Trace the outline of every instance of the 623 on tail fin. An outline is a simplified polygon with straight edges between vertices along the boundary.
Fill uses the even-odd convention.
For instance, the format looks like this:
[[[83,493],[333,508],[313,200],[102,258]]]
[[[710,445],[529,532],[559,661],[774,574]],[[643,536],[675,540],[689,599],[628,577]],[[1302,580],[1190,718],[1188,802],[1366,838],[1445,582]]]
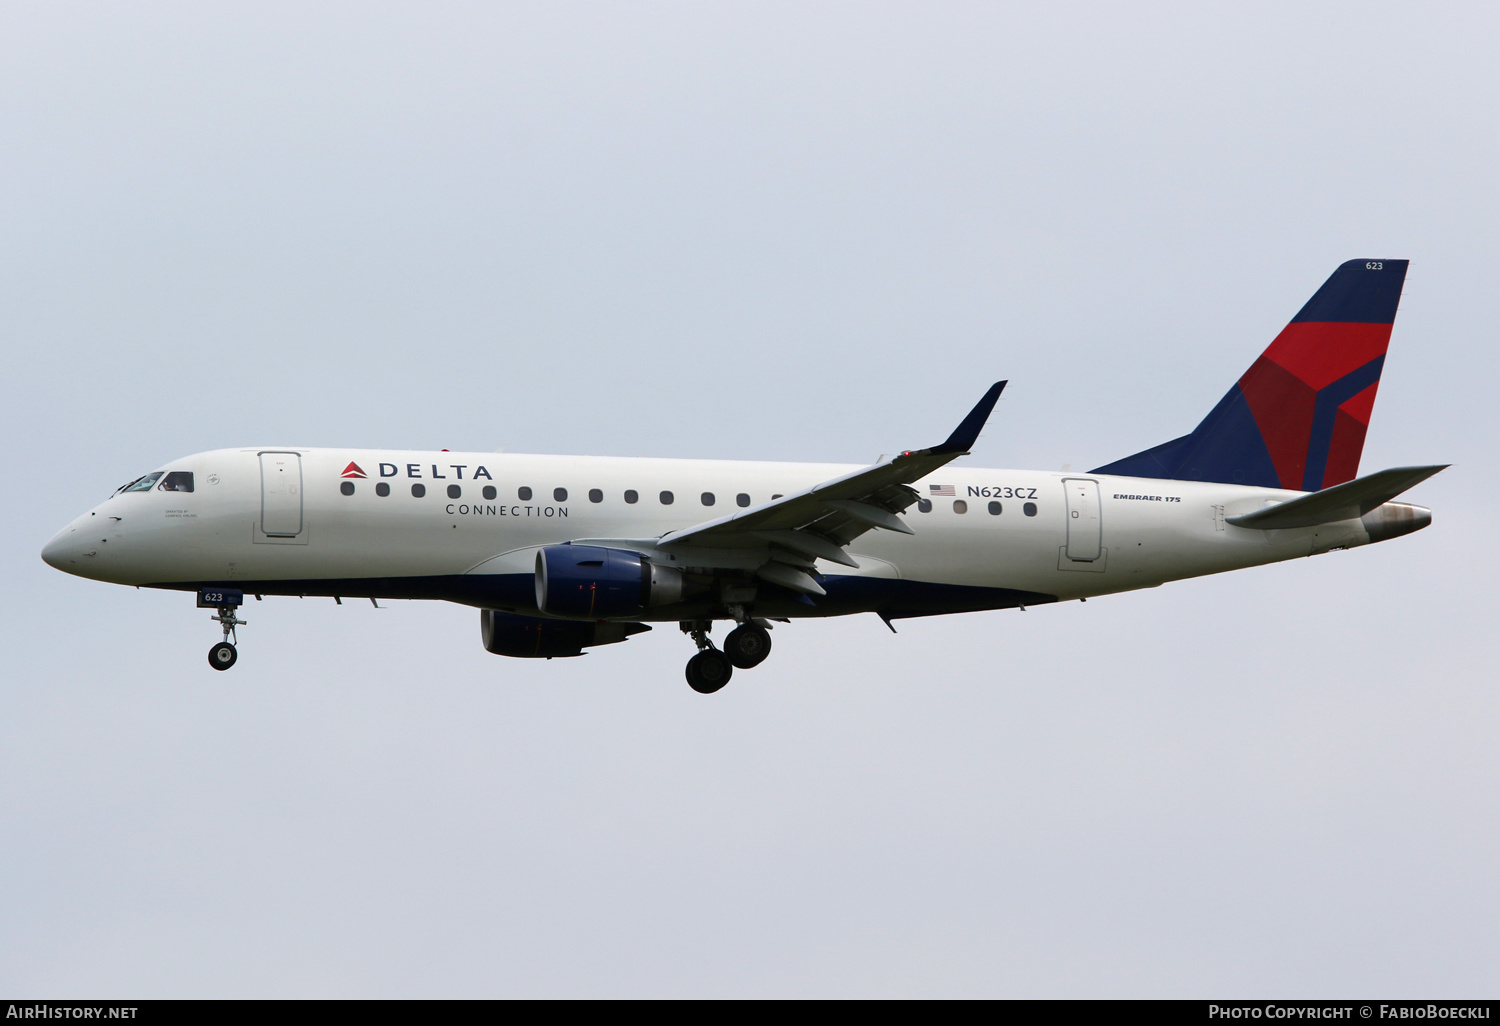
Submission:
[[[1350,260],[1337,269],[1192,433],[1096,469],[1092,473],[1240,484],[1314,492],[1355,478],[1407,269],[1407,260]]]

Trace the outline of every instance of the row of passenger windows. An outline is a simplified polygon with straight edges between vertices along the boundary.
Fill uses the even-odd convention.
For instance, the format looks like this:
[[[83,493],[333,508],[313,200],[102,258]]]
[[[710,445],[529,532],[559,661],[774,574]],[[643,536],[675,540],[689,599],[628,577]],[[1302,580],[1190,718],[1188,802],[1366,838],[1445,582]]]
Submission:
[[[533,488],[522,486],[517,489],[517,499],[521,501],[533,501]],[[605,496],[601,489],[594,488],[587,491],[588,500],[592,503],[603,503]],[[463,497],[462,486],[450,483],[446,489],[447,498],[456,499]],[[639,492],[633,489],[623,491],[623,499],[628,505],[640,502]],[[658,493],[658,501],[664,505],[672,505],[675,501],[675,493],[665,490]],[[356,493],[355,481],[345,480],[340,485],[341,493],[350,497]],[[480,492],[486,501],[493,501],[499,496],[495,486],[487,485]],[[569,493],[566,488],[554,488],[552,494],[554,502],[567,502]],[[713,492],[702,492],[699,499],[703,506],[715,506],[717,499]],[[413,483],[409,488],[414,497],[425,497],[427,490],[424,483]],[[384,498],[392,493],[388,482],[380,482],[375,485],[375,493]],[[736,504],[741,508],[751,506],[751,499],[748,493],[738,493],[735,497]],[[771,497],[778,500],[782,495],[778,494]]]
[[[484,500],[493,501],[498,497],[498,490],[490,484],[481,488]],[[462,486],[450,483],[446,489],[447,498],[458,499],[462,497]],[[663,490],[657,496],[662,505],[672,505],[675,501],[674,492]],[[999,516],[1004,511],[1000,501],[989,501],[986,508],[990,515]],[[533,489],[523,486],[517,489],[517,498],[521,501],[532,501]],[[414,482],[410,487],[412,496],[419,498],[426,496],[426,485]],[[968,513],[968,502],[957,498],[952,505],[953,512],[959,514]],[[627,504],[639,503],[639,494],[635,489],[624,490],[623,497]],[[375,493],[383,498],[392,492],[388,482],[380,482],[375,485]],[[713,492],[704,492],[699,496],[702,506],[712,506],[717,503]],[[1025,516],[1034,517],[1039,512],[1035,502],[1023,503],[1022,510]],[[568,489],[555,487],[552,499],[557,502],[567,502]],[[591,503],[601,503],[604,499],[603,490],[589,489],[588,498]],[[350,497],[356,493],[354,481],[342,481],[341,493]],[[932,502],[926,498],[917,500],[918,512],[929,513],[933,508]],[[735,500],[738,506],[747,507],[752,503],[748,493],[738,493]],[[189,473],[186,491],[192,491],[191,477]],[[773,500],[782,497],[778,494],[771,496]]]
[[[968,512],[968,504],[966,500],[956,498],[952,505],[953,513],[963,514]],[[1037,516],[1038,510],[1036,503],[1028,501],[1023,504],[1022,511],[1025,516],[1032,517]],[[990,515],[998,516],[1002,514],[1003,508],[1001,503],[997,501],[990,501],[987,505],[987,509]],[[932,511],[933,505],[930,499],[918,499],[917,507],[919,512],[927,513]]]
[[[165,491],[194,492],[194,474],[179,471],[165,474],[158,472],[147,475],[121,488],[121,492],[147,491],[156,486]],[[671,505],[676,501],[673,491],[663,490],[657,496],[662,505]],[[605,501],[602,489],[594,488],[587,492],[589,501],[596,504]],[[484,500],[493,501],[499,495],[495,486],[488,485],[481,488]],[[717,503],[713,492],[702,492],[699,500],[704,507],[711,507]],[[357,491],[354,481],[346,480],[339,486],[343,495],[352,496]],[[517,491],[519,501],[532,501],[533,489],[522,485]],[[639,493],[632,488],[623,492],[624,501],[628,504],[639,503]],[[967,500],[955,499],[952,505],[953,512],[959,514],[968,513]],[[410,487],[412,496],[420,498],[426,496],[426,485],[414,482]],[[375,493],[383,498],[392,492],[388,482],[380,482],[375,485]],[[462,498],[462,487],[451,483],[446,490],[449,499]],[[560,503],[568,500],[568,489],[553,488],[553,500]],[[930,513],[934,505],[929,499],[918,499],[917,508],[920,513]],[[990,501],[986,507],[991,515],[1002,515],[1003,506],[999,501]],[[738,493],[734,499],[739,507],[747,507],[752,503],[748,493]],[[1024,515],[1031,517],[1038,515],[1035,502],[1025,502],[1022,508]],[[771,496],[773,500],[782,497],[778,494]]]

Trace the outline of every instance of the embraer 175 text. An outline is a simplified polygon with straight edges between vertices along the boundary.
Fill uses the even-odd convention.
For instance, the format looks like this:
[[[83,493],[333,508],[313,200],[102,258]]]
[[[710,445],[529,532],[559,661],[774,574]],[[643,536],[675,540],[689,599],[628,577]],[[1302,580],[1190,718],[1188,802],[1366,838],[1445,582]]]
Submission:
[[[887,458],[871,466],[267,447],[220,450],[182,458],[133,481],[64,528],[41,552],[46,563],[71,574],[113,583],[196,592],[198,606],[215,609],[224,637],[208,654],[216,670],[233,666],[244,594],[446,600],[479,608],[484,647],[497,655],[553,658],[625,640],[656,622],[677,622],[698,647],[686,671],[692,689],[709,694],[768,656],[771,621],[872,612],[886,620],[1082,599],[1386,540],[1428,526],[1430,510],[1391,499],[1444,467],[1403,467],[1355,477],[1407,268],[1407,260],[1356,260],[1342,264],[1192,433],[1086,473],[991,470],[952,463],[971,449],[1006,383],[996,383],[944,443]],[[715,619],[735,621],[719,650],[709,640]]]

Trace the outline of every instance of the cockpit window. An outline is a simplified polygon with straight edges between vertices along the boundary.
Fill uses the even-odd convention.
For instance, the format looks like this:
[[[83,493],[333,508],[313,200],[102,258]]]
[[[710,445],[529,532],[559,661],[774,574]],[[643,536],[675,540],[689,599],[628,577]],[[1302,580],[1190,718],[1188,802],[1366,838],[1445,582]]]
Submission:
[[[121,488],[120,493],[128,492],[147,491],[151,489],[163,475],[163,472],[155,472],[157,473],[148,474]]]
[[[192,472],[180,472],[169,472],[159,486],[159,490],[190,493],[194,491],[194,476]]]

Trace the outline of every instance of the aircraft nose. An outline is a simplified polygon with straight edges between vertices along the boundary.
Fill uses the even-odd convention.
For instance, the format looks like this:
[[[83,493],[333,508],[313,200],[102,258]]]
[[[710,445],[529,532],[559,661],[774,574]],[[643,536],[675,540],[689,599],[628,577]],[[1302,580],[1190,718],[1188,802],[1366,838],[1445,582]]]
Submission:
[[[75,523],[63,529],[44,546],[41,552],[41,557],[48,565],[65,572],[76,573],[82,558],[82,537]]]
[[[41,550],[41,558],[49,565],[60,570],[68,569],[69,560],[70,536],[73,532],[68,529],[64,529],[51,539]]]
[[[63,548],[62,535],[55,537],[46,544],[41,551],[41,558],[49,565],[58,569],[62,569],[63,563]]]

